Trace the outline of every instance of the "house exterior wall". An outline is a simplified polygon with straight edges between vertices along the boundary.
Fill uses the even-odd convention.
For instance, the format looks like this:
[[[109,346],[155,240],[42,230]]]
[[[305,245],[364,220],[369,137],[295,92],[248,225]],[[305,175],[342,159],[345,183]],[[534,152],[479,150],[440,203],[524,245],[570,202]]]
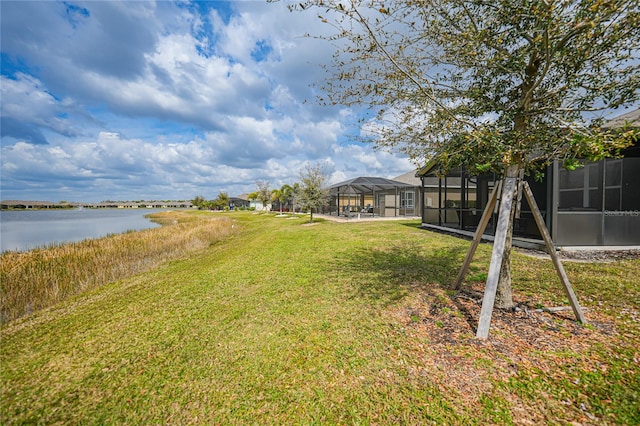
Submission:
[[[570,171],[560,168],[558,164],[554,164],[554,177],[557,182],[555,193],[555,217],[552,233],[555,242],[560,245],[640,245],[640,157],[639,158],[606,159],[598,162],[584,163],[583,167]]]
[[[640,155],[617,159],[607,159],[597,162],[585,162],[582,167],[572,171],[561,168],[557,162],[546,170],[544,179],[540,182],[527,178],[555,245],[564,246],[617,246],[640,245]],[[424,226],[432,225],[474,231],[487,203],[489,194],[496,184],[496,177],[492,175],[472,176],[458,172],[456,176],[434,179],[434,175],[424,174],[423,179],[422,221]],[[523,196],[520,216],[514,222],[514,237],[542,239],[527,202]],[[497,216],[495,211],[485,232],[493,236]]]
[[[412,186],[408,186],[382,192],[378,197],[378,206],[380,209],[380,216],[384,217],[407,216],[420,216],[420,209],[421,191],[419,187]]]

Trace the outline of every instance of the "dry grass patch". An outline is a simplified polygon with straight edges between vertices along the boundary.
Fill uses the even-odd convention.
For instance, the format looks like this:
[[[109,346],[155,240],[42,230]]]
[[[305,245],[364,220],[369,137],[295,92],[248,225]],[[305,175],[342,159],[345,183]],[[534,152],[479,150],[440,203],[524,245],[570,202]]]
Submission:
[[[156,228],[70,243],[52,245],[24,252],[7,251],[0,256],[0,322],[4,323],[61,301],[80,292],[151,269],[168,260],[180,258],[208,247],[232,233],[233,225],[230,218],[177,211],[154,213],[151,218],[164,226]]]

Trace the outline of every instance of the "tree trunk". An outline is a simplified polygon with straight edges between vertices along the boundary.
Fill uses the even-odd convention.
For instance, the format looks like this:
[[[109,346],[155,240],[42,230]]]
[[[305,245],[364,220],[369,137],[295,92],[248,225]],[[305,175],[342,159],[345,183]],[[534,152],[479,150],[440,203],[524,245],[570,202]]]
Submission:
[[[510,260],[515,212],[517,208],[517,202],[514,202],[511,209],[507,234],[504,249],[497,289],[495,305],[497,308],[509,309],[514,306],[512,295],[510,267]],[[514,132],[525,134],[528,124],[528,117],[525,112],[529,109],[531,102],[531,93],[532,88],[535,84],[535,79],[539,70],[541,61],[536,52],[533,52],[525,71],[525,78],[521,86],[521,91],[522,97],[521,102],[522,112],[517,114],[514,118]],[[520,178],[520,167],[517,163],[523,159],[521,158],[511,159],[512,163],[507,168],[505,177]],[[519,185],[516,185],[517,192]]]
[[[503,254],[499,278],[496,296],[495,307],[499,308],[508,309],[512,308],[514,306],[512,294],[510,267],[510,255],[512,244],[512,238],[515,212],[517,203],[514,201],[510,213],[508,230]],[[506,177],[517,177],[519,174],[519,168],[516,166],[510,166],[507,170]],[[516,184],[516,191],[518,186]]]
[[[514,305],[512,297],[511,279],[510,268],[510,254],[512,245],[513,223],[513,218],[514,212],[512,208],[510,219],[510,223],[507,235],[502,261],[497,290],[495,307],[505,309],[511,309]]]

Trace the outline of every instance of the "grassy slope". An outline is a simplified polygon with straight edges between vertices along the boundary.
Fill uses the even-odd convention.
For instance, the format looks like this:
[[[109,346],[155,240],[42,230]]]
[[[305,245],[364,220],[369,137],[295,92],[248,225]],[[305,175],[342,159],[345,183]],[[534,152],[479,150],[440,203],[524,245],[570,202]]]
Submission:
[[[590,298],[588,316],[613,321],[607,307],[627,309],[608,336],[606,327],[581,328],[576,345],[523,354],[514,360],[511,330],[497,321],[489,343],[475,342],[468,309],[456,302],[444,284],[454,279],[469,242],[415,229],[416,223],[367,223],[349,225],[326,222],[304,227],[303,221],[238,213],[231,215],[242,229],[237,235],[186,260],[173,261],[156,270],[103,287],[3,327],[0,364],[3,368],[0,423],[241,424],[338,424],[510,423],[529,419],[546,421],[595,420],[624,423],[637,420],[639,365],[637,360],[639,292],[635,279],[640,273],[640,261],[631,261],[615,266],[566,266],[581,301]],[[516,255],[514,279],[525,284],[524,297],[546,305],[563,298],[550,264]],[[471,273],[486,271],[490,247],[482,246]],[[563,335],[574,330],[560,319],[553,319]],[[616,295],[621,289],[630,292],[630,302]],[[605,307],[598,309],[599,293],[605,293]],[[545,328],[538,328],[539,336],[546,337]],[[597,359],[598,368],[592,368],[591,359]],[[602,288],[587,285],[595,281]]]

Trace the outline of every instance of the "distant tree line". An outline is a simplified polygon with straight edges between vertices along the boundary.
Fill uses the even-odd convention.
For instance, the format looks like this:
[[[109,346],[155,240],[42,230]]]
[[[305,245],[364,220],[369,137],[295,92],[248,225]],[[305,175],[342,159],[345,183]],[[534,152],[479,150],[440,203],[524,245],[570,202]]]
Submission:
[[[328,196],[328,190],[326,189],[327,175],[325,168],[322,164],[307,165],[300,174],[300,182],[282,185],[279,189],[271,189],[270,183],[264,180],[256,180],[256,191],[250,193],[247,197],[249,201],[260,201],[263,210],[269,210],[273,204],[277,202],[277,207],[281,214],[288,212],[294,213],[298,211],[311,213],[310,221],[313,221],[313,212],[326,204]],[[220,192],[214,200],[206,200],[201,194],[191,200],[193,206],[203,210],[228,210],[232,207],[230,198],[227,192]]]
[[[194,206],[201,210],[228,210],[230,207],[230,198],[227,192],[222,191],[224,192],[220,192],[216,198],[212,200],[206,200],[203,196],[199,195],[191,200],[193,206]]]

